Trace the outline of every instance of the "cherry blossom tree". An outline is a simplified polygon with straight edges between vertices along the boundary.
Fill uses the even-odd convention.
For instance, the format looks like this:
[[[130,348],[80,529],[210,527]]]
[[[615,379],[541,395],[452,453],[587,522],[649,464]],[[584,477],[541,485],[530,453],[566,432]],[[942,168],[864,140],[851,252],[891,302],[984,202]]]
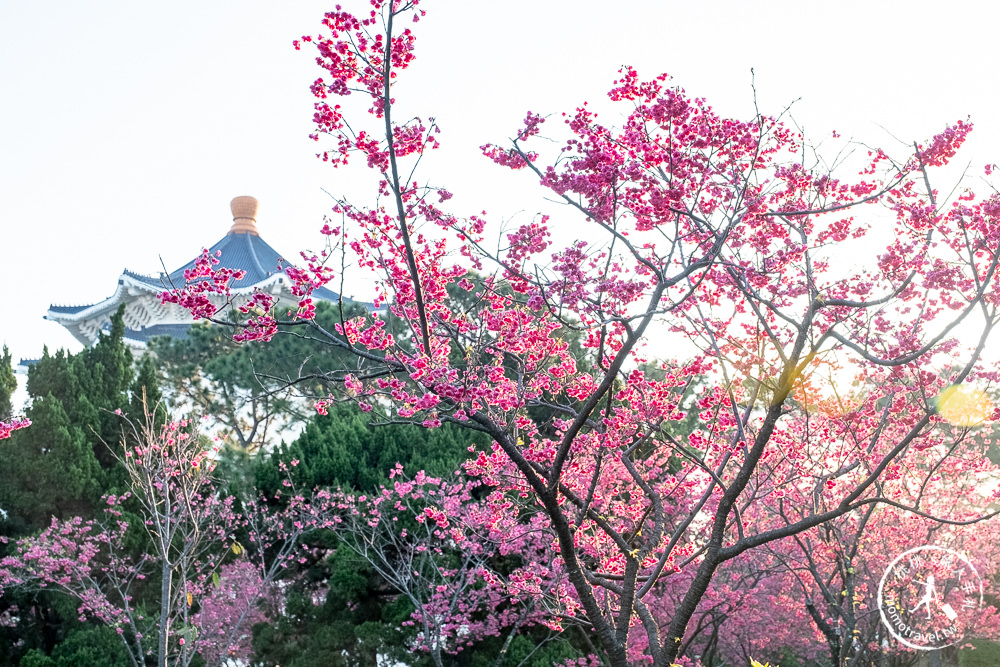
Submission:
[[[492,505],[498,498],[475,501],[476,483],[450,483],[419,472],[410,480],[398,464],[391,474],[395,479],[391,488],[384,487],[374,496],[339,493],[330,498],[338,517],[336,531],[340,541],[366,561],[390,585],[411,604],[414,610],[410,624],[419,630],[414,648],[429,653],[436,665],[443,665],[443,655],[458,653],[486,636],[507,636],[494,664],[502,665],[511,641],[519,630],[533,624],[547,624],[555,633],[562,632],[561,618],[574,618],[576,603],[559,568],[540,518],[519,524],[516,516]],[[511,558],[520,565],[510,567]]]
[[[895,641],[881,621],[876,596],[880,579],[894,557],[916,546],[931,544],[965,553],[982,573],[996,572],[998,522],[981,520],[983,507],[997,508],[996,484],[998,469],[983,455],[989,442],[977,425],[989,412],[981,394],[960,407],[945,389],[944,422],[925,434],[922,450],[909,457],[907,474],[882,479],[883,503],[866,506],[757,551],[751,551],[721,567],[699,607],[684,638],[682,654],[702,656],[707,665],[719,654],[731,660],[748,660],[750,656],[776,658],[782,649],[823,664],[842,665],[876,664],[883,659],[913,660],[913,651]],[[745,523],[780,528],[826,506],[830,450],[825,457],[805,457],[794,462],[795,477],[784,479],[781,473],[790,462],[764,461],[750,486],[762,499],[744,510]],[[865,401],[884,405],[891,383],[822,400],[816,393],[819,382],[807,377],[798,386],[791,399],[810,417],[809,428],[827,438],[838,431],[843,438],[857,435],[858,405]],[[995,607],[989,606],[959,620],[966,637],[993,638],[1000,635]],[[840,470],[837,485],[864,471]],[[670,598],[663,607],[669,610],[676,601]],[[892,430],[897,424],[886,424],[882,428]],[[829,663],[821,657],[825,646]]]
[[[812,622],[802,625],[822,634],[822,642],[813,645],[825,645],[833,665],[864,665],[876,663],[881,657],[912,660],[915,652],[896,641],[880,618],[877,591],[881,579],[893,558],[917,545],[931,544],[967,554],[982,573],[996,572],[996,522],[977,525],[973,529],[901,514],[892,508],[869,511],[797,536],[794,542],[781,542],[774,550],[784,547],[785,553],[776,554],[776,561],[786,568],[787,606],[803,608]],[[989,605],[959,618],[962,635],[955,638],[957,645],[964,638],[1000,638],[1000,620],[996,607]],[[802,646],[812,639],[803,631],[796,644]]]
[[[399,120],[392,86],[415,58],[415,34],[403,23],[424,18],[418,0],[372,1],[370,13],[356,15],[339,7],[324,16],[324,32],[295,43],[314,47],[324,76],[314,82],[316,141],[328,141],[319,156],[337,168],[358,159],[376,176],[371,206],[338,199],[323,252],[303,254],[302,267],[288,272],[303,300],[287,324],[356,357],[356,363],[318,375],[334,389],[327,400],[353,400],[384,423],[461,424],[488,435],[495,444],[466,467],[497,496],[497,506],[525,521],[539,515],[585,622],[611,665],[675,663],[700,612],[715,593],[716,574],[745,555],[883,505],[935,520],[973,522],[985,514],[936,515],[926,509],[935,474],[963,453],[938,435],[948,427],[936,399],[953,387],[996,380],[980,358],[997,320],[1000,198],[962,190],[944,198],[931,184],[973,128],[961,120],[930,139],[897,150],[863,149],[860,160],[827,162],[782,114],[727,119],[661,76],[646,81],[626,66],[607,95],[623,111],[612,127],[585,104],[561,116],[559,126],[543,136],[550,118],[532,111],[507,145],[485,145],[481,152],[502,167],[520,170],[566,206],[558,220],[543,215],[491,240],[487,218],[446,210],[451,193],[418,173],[421,156],[438,146],[438,126],[430,119]],[[205,255],[188,277],[189,284],[162,297],[222,324],[238,316],[236,340],[267,340],[278,331],[272,298],[261,292],[245,303],[233,301],[225,260]],[[380,277],[375,302],[394,315],[393,331],[378,311],[324,328],[314,320],[310,291],[334,278],[346,255]],[[876,388],[842,414],[821,420],[800,395],[830,359]],[[693,350],[687,362],[663,364],[661,377],[646,376],[639,366],[666,346]],[[698,429],[679,438],[670,425],[688,417],[685,401],[695,392]],[[580,330],[592,363],[577,362],[560,331]],[[475,295],[475,307],[458,308],[446,296],[452,283]],[[470,268],[493,273],[480,290],[466,276]],[[979,331],[969,346],[954,338],[959,324]],[[839,390],[835,381],[810,400],[828,399]],[[578,239],[556,245],[567,229]],[[981,453],[960,460],[979,466]],[[359,95],[368,113],[352,108]]]
[[[923,390],[938,398],[938,418],[933,428],[924,429],[913,451],[879,481],[879,502],[865,505],[782,542],[770,543],[761,555],[761,568],[786,571],[786,587],[795,590],[815,629],[821,632],[835,665],[867,664],[883,651],[886,642],[899,649],[880,621],[876,593],[880,578],[894,557],[913,547],[933,544],[966,553],[985,574],[996,571],[998,523],[983,508],[997,508],[999,470],[985,455],[990,441],[981,427],[994,410],[982,392],[956,391],[946,385],[946,377],[927,379]],[[884,376],[881,382],[850,394],[820,396],[815,378],[804,378],[791,397],[807,421],[805,428],[820,440],[834,440],[836,448],[817,444],[824,457],[809,456],[793,461],[764,458],[749,486],[763,499],[748,510],[748,521],[775,529],[793,525],[812,514],[831,511],[841,497],[837,490],[855,488],[870,472],[853,460],[844,447],[868,449],[875,434],[892,442],[904,438],[916,416],[893,416],[893,398],[906,392],[906,386]],[[983,610],[963,628],[969,637],[997,637],[996,609]]]
[[[12,366],[12,357],[6,345],[4,345],[0,357],[0,440],[8,438],[13,431],[30,425],[30,421],[26,419],[13,417],[13,406],[11,401],[12,395],[16,389],[17,383]]]
[[[200,631],[194,644],[208,665],[222,665],[233,659],[245,660],[252,655],[252,629],[255,624],[267,622],[277,615],[279,603],[277,590],[260,571],[256,564],[246,558],[224,563],[212,577],[213,585],[206,588],[199,600],[199,609],[192,619],[192,624]]]
[[[723,664],[748,664],[755,658],[772,660],[776,664],[784,664],[780,659],[792,654],[802,664],[822,664],[822,645],[784,569],[762,558],[756,553],[750,553],[728,562],[720,569],[692,618],[678,653],[694,663],[708,666]],[[687,572],[671,585],[658,590],[659,597],[650,597],[649,604],[654,616],[671,614],[686,590],[685,585],[695,573]],[[638,661],[642,662],[641,635],[631,648]]]
[[[17,586],[58,591],[78,601],[81,620],[94,619],[118,631],[134,666],[145,665],[148,656],[154,656],[158,665],[189,665],[199,652],[213,666],[231,658],[246,659],[250,654],[250,626],[262,618],[263,604],[274,597],[273,586],[290,558],[298,556],[299,538],[317,522],[307,523],[304,499],[292,499],[286,512],[276,516],[251,499],[234,508],[235,498],[222,496],[214,485],[212,452],[186,422],[171,422],[161,427],[152,412],[141,426],[122,416],[126,426],[120,459],[131,480],[129,493],[107,496],[102,519],[55,519],[41,534],[18,541],[16,552],[0,561],[0,587]],[[252,545],[237,542],[237,534],[246,535]],[[137,541],[146,547],[136,550]]]

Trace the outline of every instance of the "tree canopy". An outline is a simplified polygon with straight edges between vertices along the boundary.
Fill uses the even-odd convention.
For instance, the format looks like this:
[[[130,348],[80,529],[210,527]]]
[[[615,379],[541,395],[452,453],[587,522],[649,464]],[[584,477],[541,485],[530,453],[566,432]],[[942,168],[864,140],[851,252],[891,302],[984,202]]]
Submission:
[[[39,579],[84,602],[83,616],[122,628],[121,639],[137,664],[144,632],[124,587],[92,584],[121,570],[65,552],[116,555],[128,522],[91,523],[81,517],[139,502],[145,535],[138,562],[159,564],[156,632],[160,664],[237,656],[284,664],[369,664],[385,658],[444,664],[685,665],[723,666],[759,659],[856,666],[912,659],[912,649],[939,651],[970,637],[1000,637],[1000,614],[982,584],[1000,570],[996,535],[1000,471],[986,455],[999,410],[988,397],[1000,375],[982,356],[1000,319],[1000,195],[937,185],[973,127],[963,120],[899,148],[874,148],[838,138],[852,160],[830,157],[781,112],[727,118],[662,75],[648,78],[624,66],[607,94],[620,115],[609,124],[584,103],[560,118],[530,111],[507,143],[481,146],[485,159],[523,174],[564,209],[497,227],[485,214],[453,210],[450,192],[423,171],[440,135],[431,115],[400,114],[398,81],[411,77],[423,4],[374,0],[357,14],[339,6],[324,16],[322,31],[295,43],[314,52],[323,75],[311,85],[320,158],[338,169],[356,161],[372,175],[371,190],[337,198],[324,249],[287,270],[299,309],[282,316],[271,293],[234,291],[234,272],[206,253],[162,299],[210,320],[184,340],[154,344],[177,408],[205,411],[244,454],[241,482],[215,479],[225,455],[173,423],[116,451],[96,447],[136,405],[131,360],[121,344],[120,315],[108,336],[81,356],[47,355],[29,378],[31,429],[4,427],[12,452],[47,469],[34,477],[26,462],[12,463],[16,489],[3,497],[25,533],[0,575],[21,585]],[[376,275],[374,306],[345,311],[314,304],[312,294],[350,264]],[[276,413],[284,424],[309,419],[301,438],[266,451]],[[159,498],[190,487],[178,525]],[[96,500],[98,492],[127,489],[136,497]],[[51,643],[29,660],[57,660]],[[258,618],[252,646],[240,623]],[[974,331],[971,342],[956,335],[960,325]],[[191,530],[170,534],[157,521]]]
[[[342,224],[322,228],[330,243],[293,276],[303,307],[283,325],[305,331],[354,361],[322,369],[331,396],[320,405],[350,399],[385,422],[410,422],[430,429],[453,423],[490,436],[492,444],[464,469],[488,488],[497,520],[512,515],[531,522],[541,516],[563,580],[580,606],[571,614],[611,666],[646,660],[661,667],[719,647],[719,617],[705,616],[705,605],[730,606],[752,587],[780,580],[742,565],[755,554],[810,538],[888,507],[942,525],[973,525],[990,517],[991,491],[976,505],[930,502],[949,495],[939,476],[954,473],[969,482],[995,472],[968,429],[996,414],[986,407],[956,419],[940,408],[953,387],[977,382],[981,392],[1000,377],[981,357],[998,316],[999,202],[960,188],[948,199],[933,185],[973,128],[963,120],[899,150],[869,148],[856,164],[831,161],[781,113],[727,119],[662,76],[646,79],[626,65],[607,94],[622,116],[610,125],[582,104],[554,128],[545,114],[530,112],[507,144],[481,147],[499,167],[520,170],[565,208],[558,218],[542,215],[496,234],[484,215],[451,210],[451,192],[422,173],[421,157],[438,147],[438,127],[428,114],[399,116],[395,88],[417,55],[414,21],[424,18],[423,4],[374,2],[360,15],[339,7],[325,16],[322,33],[301,38],[296,48],[314,48],[323,76],[314,83],[316,139],[328,142],[320,157],[338,169],[359,158],[372,173],[371,197],[339,197],[334,212]],[[347,256],[378,277],[376,304],[386,306],[395,325],[376,311],[326,329],[312,320],[309,293],[337,276],[332,257]],[[226,269],[203,263],[189,285],[163,297],[224,322],[233,298]],[[271,296],[258,292],[229,319],[240,341],[269,340],[279,333]],[[661,377],[640,370],[649,349],[673,336],[698,350],[690,360],[666,362]],[[815,631],[859,629],[849,609],[832,600]],[[966,345],[951,336],[957,324],[976,320],[978,338]],[[450,287],[468,291],[482,307],[472,313],[448,297]],[[562,332],[576,330],[589,361],[581,365]],[[554,415],[545,427],[531,416],[539,408]],[[878,522],[863,530],[873,539],[889,526]],[[971,632],[980,617],[967,613],[962,626]],[[488,274],[479,284],[466,277],[472,269]],[[693,405],[679,388],[697,386]],[[869,589],[864,606],[881,608]],[[865,659],[845,642],[851,661]]]

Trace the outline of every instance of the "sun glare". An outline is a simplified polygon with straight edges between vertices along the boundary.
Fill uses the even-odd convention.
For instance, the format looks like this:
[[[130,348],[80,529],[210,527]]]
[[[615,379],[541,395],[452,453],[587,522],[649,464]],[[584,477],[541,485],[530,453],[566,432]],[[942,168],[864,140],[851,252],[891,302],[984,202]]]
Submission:
[[[952,424],[962,427],[974,426],[982,423],[992,414],[993,408],[991,400],[983,391],[972,386],[964,385],[952,385],[943,390],[936,400],[939,415]]]

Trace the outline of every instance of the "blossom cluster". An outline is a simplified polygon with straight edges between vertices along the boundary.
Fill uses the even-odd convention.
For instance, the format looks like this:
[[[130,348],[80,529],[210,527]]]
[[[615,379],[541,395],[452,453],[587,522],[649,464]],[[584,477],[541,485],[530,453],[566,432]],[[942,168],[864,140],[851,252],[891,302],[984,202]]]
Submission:
[[[23,418],[21,419],[14,419],[8,422],[0,421],[0,439],[8,438],[13,431],[31,426],[30,420]]]

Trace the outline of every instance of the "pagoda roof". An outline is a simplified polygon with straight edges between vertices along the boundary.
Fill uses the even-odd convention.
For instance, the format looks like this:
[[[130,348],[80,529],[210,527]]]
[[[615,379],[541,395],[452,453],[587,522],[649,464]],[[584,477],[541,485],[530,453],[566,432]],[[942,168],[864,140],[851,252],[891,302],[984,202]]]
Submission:
[[[152,338],[158,336],[169,336],[173,338],[182,339],[186,338],[191,324],[160,324],[138,329],[125,329],[124,338],[128,340],[145,344]]]
[[[231,231],[209,248],[209,254],[220,259],[220,266],[245,272],[245,277],[239,281],[234,281],[234,287],[238,289],[263,282],[280,272],[288,265],[280,254],[276,251],[257,234]],[[200,255],[172,272],[155,277],[138,274],[126,270],[125,275],[160,289],[168,289],[185,285],[184,272],[193,268],[200,257]]]
[[[57,313],[74,314],[91,307],[91,305],[59,306],[61,305],[51,305],[48,312]]]
[[[244,277],[231,283],[232,293],[248,294],[258,289],[291,296],[292,281],[284,272],[293,265],[259,236],[256,225],[257,201],[251,197],[237,197],[232,201],[233,225],[226,235],[209,248],[210,255],[219,259],[219,266],[244,272]],[[175,270],[154,277],[125,269],[120,277],[114,294],[101,302],[85,305],[51,305],[45,318],[63,324],[75,337],[86,345],[92,344],[97,332],[121,303],[128,303],[143,298],[159,303],[159,293],[186,285],[185,271],[193,269],[200,255]],[[149,338],[160,335],[184,337],[191,322],[179,322],[176,314],[163,320],[164,314],[130,322],[126,312],[126,339],[143,347]],[[327,301],[336,301],[341,298],[338,293],[324,287],[318,287],[311,292],[314,298]]]
[[[210,254],[219,258],[220,266],[245,272],[244,278],[232,282],[232,292],[245,293],[276,281],[281,282],[286,268],[294,265],[283,260],[282,256],[258,235],[231,231],[208,250]],[[183,286],[186,282],[184,272],[195,267],[200,255],[174,271],[156,276],[147,275],[124,269],[118,285],[128,285],[159,294],[164,291]],[[114,296],[100,302],[82,305],[51,305],[48,310],[49,315],[64,315],[73,316],[115,300]],[[328,301],[337,301],[341,297],[338,293],[325,287],[316,287],[312,293],[313,297]]]
[[[243,271],[245,275],[242,279],[233,281],[232,288],[234,292],[248,292],[262,284],[271,282],[293,264],[284,260],[282,255],[275,250],[257,234],[232,230],[207,250],[210,255],[219,258],[220,266],[230,269]],[[182,286],[186,283],[185,272],[194,268],[200,255],[174,271],[154,277],[133,272],[125,269],[122,275],[138,283],[155,288],[158,292]],[[334,301],[340,299],[339,294],[324,287],[318,287],[313,292],[314,296],[321,299]],[[86,308],[73,306],[60,308]]]

